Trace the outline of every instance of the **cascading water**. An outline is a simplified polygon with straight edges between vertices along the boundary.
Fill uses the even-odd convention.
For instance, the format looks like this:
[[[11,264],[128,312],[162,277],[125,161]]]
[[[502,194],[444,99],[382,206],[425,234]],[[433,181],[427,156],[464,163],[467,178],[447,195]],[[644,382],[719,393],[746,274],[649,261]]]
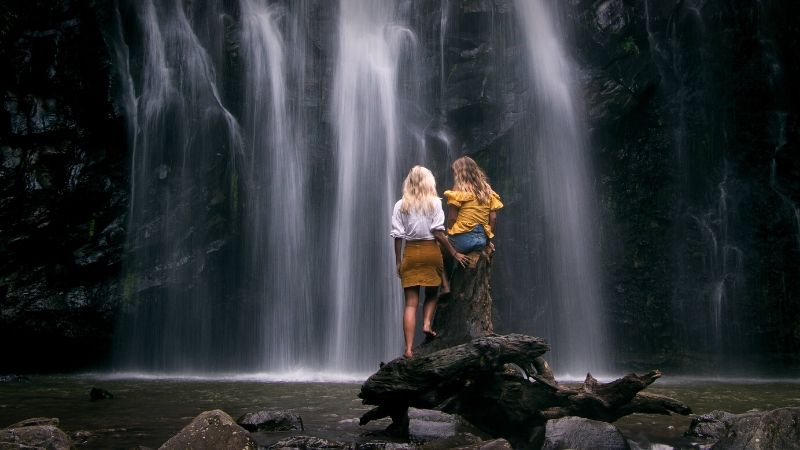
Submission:
[[[703,247],[705,251],[703,255],[704,272],[709,274],[710,279],[701,295],[708,301],[708,321],[711,325],[705,339],[713,353],[722,353],[729,342],[723,342],[730,334],[725,332],[725,327],[732,327],[726,318],[730,318],[731,306],[735,303],[738,284],[743,284],[743,253],[732,241],[728,227],[731,221],[732,214],[730,202],[727,172],[718,186],[718,200],[714,208],[701,216],[691,215],[703,235]]]
[[[794,219],[795,224],[796,240],[799,251],[800,249],[800,208],[789,196],[782,192],[778,182],[777,173],[777,160],[780,152],[787,143],[786,130],[787,113],[779,113],[775,115],[776,129],[776,143],[770,167],[770,179],[769,183],[770,187],[779,197]]]
[[[249,324],[260,337],[260,368],[284,371],[313,363],[312,327],[297,325],[316,322],[309,288],[312,278],[308,257],[310,250],[307,240],[307,169],[305,165],[309,158],[299,143],[305,122],[300,106],[292,103],[291,93],[301,91],[304,65],[302,48],[289,47],[283,37],[279,21],[287,22],[286,11],[280,6],[261,0],[241,0],[242,42],[245,84],[244,97],[243,131],[249,153],[245,158],[247,206],[245,212],[249,275],[248,280],[254,283],[252,291],[259,307]],[[301,80],[291,88],[289,80]]]
[[[670,109],[673,113],[674,168],[680,194],[673,213],[680,218],[676,226],[675,266],[676,277],[673,302],[675,330],[682,347],[717,355],[730,361],[730,353],[742,351],[741,333],[737,326],[737,302],[744,287],[745,255],[736,241],[735,227],[738,181],[723,152],[729,147],[725,111],[718,107],[712,70],[707,63],[711,49],[708,42],[713,31],[706,26],[703,2],[689,1],[673,5],[646,2],[647,28],[655,64],[662,76],[665,92],[670,92]],[[668,17],[666,21],[651,23],[650,16]]]
[[[371,369],[377,361],[397,354],[399,342],[402,292],[397,282],[394,258],[388,236],[391,209],[399,192],[398,156],[401,149],[401,130],[398,94],[398,64],[403,50],[413,36],[410,31],[396,24],[391,3],[365,0],[341,0],[338,49],[332,108],[337,159],[337,183],[334,216],[330,237],[332,282],[331,295],[334,306],[334,331],[330,344],[330,366],[342,369],[348,368]],[[381,236],[376,243],[370,236]]]
[[[533,222],[534,232],[543,234],[543,259],[533,261],[529,252],[521,252],[512,258],[525,262],[516,267],[540,267],[540,273],[533,278],[542,281],[542,287],[532,301],[546,304],[540,308],[546,311],[537,323],[541,328],[534,331],[550,339],[553,349],[552,363],[557,371],[579,375],[588,371],[602,371],[607,369],[606,347],[600,282],[595,251],[595,215],[591,190],[590,165],[588,159],[587,130],[575,92],[574,70],[564,49],[557,16],[545,0],[516,0],[515,5],[525,46],[529,73],[533,119],[529,133],[512,151],[512,170],[514,182],[522,184],[532,176],[535,180],[527,192],[528,200],[514,207],[523,209],[520,214],[528,224]],[[533,239],[529,225],[524,225],[517,232],[517,239]],[[529,277],[521,272],[517,277]]]
[[[196,2],[121,2],[117,54],[131,133],[132,181],[128,274],[124,288],[130,311],[121,320],[117,369],[188,373],[238,371],[354,373],[369,371],[400,352],[402,299],[389,232],[390,209],[399,196],[402,177],[412,164],[444,167],[456,154],[459,138],[445,110],[451,107],[446,55],[451,2],[434,7],[409,1],[340,0],[337,8],[325,3],[253,0]],[[572,72],[548,1],[516,2],[530,72],[523,77],[531,92],[532,134],[511,149],[510,183],[529,195],[529,202],[517,202],[507,215],[538,224],[548,243],[534,262],[528,252],[503,247],[497,265],[539,266],[546,286],[535,295],[553,302],[526,306],[546,313],[543,329],[525,330],[552,339],[556,368],[563,372],[602,371],[605,358],[599,278],[596,270],[585,129],[572,86]],[[321,47],[304,28],[312,3],[325,14],[337,12],[336,41]],[[528,229],[502,227],[502,235],[515,242],[532,240]],[[436,19],[424,29],[416,20],[434,11]],[[427,54],[417,41],[419,35],[435,43]],[[525,285],[525,274],[511,282]]]
[[[125,71],[139,66],[140,72],[122,74],[121,78],[128,83],[127,104],[132,147],[131,198],[128,274],[124,282],[124,296],[130,310],[120,327],[119,354],[124,355],[119,365],[126,368],[146,367],[152,370],[190,370],[208,365],[215,357],[209,349],[221,350],[225,345],[213,325],[215,308],[209,300],[222,294],[220,279],[204,274],[206,264],[215,250],[207,217],[225,211],[228,204],[215,204],[199,181],[212,176],[216,168],[227,166],[229,158],[220,158],[220,151],[236,152],[240,143],[239,130],[234,118],[223,105],[217,85],[214,63],[192,30],[191,19],[180,1],[154,3],[149,0],[133,5],[125,5],[127,14],[137,19],[131,27],[140,31],[141,46],[130,52],[123,41],[117,44],[126,51],[120,53],[137,62],[120,65]]]

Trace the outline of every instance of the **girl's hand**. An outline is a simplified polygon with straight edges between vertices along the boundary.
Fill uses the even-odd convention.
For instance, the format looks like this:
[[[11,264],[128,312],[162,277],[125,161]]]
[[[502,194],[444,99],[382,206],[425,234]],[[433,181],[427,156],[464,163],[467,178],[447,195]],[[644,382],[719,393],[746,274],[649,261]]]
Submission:
[[[470,262],[470,258],[462,253],[456,252],[453,254],[453,258],[463,267],[467,267],[465,266]]]

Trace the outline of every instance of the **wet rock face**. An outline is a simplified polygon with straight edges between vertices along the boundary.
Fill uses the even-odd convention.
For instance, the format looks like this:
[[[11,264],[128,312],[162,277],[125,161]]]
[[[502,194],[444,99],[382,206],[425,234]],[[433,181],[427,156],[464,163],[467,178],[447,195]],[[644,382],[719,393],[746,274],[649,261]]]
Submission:
[[[35,418],[25,420],[4,429],[0,429],[0,448],[7,449],[28,449],[69,450],[72,445],[70,438],[61,430],[57,427],[59,420],[55,418]]]
[[[126,158],[122,122],[115,116],[110,98],[109,55],[101,34],[108,16],[102,5],[87,1],[63,2],[11,1],[0,6],[0,57],[6,64],[0,76],[3,100],[0,116],[0,292],[0,341],[7,350],[0,359],[0,372],[67,370],[99,361],[109,352],[113,308],[118,297],[116,281],[119,273],[127,186],[123,173]]]
[[[798,224],[793,212],[800,196],[800,185],[792,175],[798,168],[798,89],[782,77],[797,71],[797,49],[788,50],[785,39],[798,40],[800,30],[781,19],[788,13],[797,11],[798,5],[790,2],[711,1],[696,9],[696,2],[574,1],[566,14],[574,27],[574,53],[581,69],[590,128],[603,233],[601,251],[610,316],[625,364],[634,367],[638,364],[681,365],[698,354],[728,355],[728,360],[747,353],[796,353],[798,306],[781,309],[782,299],[800,296],[795,267],[798,263]],[[709,337],[709,325],[716,320],[723,325]],[[715,313],[713,303],[724,305]]]
[[[547,421],[543,450],[554,450],[578,448],[587,448],[609,450],[628,450],[629,446],[626,439],[618,429],[611,424],[577,417],[569,417]]]
[[[334,441],[327,439],[309,436],[293,436],[282,440],[281,440],[268,447],[269,450],[291,449],[306,450],[312,450],[325,449],[334,450],[338,449],[343,450],[351,448],[351,445],[347,443],[338,441]]]
[[[212,410],[200,414],[188,425],[161,446],[159,450],[198,449],[250,449],[254,450],[258,448],[245,429],[236,424],[230,416],[221,410]]]
[[[687,435],[703,439],[715,449],[749,449],[760,450],[784,448],[796,448],[800,442],[800,408],[781,408],[775,410],[745,413],[736,415],[722,411],[715,411],[698,417],[693,420]]]
[[[448,448],[475,445],[483,441],[480,437],[487,437],[486,435],[458,415],[449,414],[438,411],[413,408],[409,408],[408,412],[409,422],[409,438],[413,443],[420,444],[434,445],[438,448]]]
[[[262,410],[262,411],[247,413],[237,419],[237,424],[251,432],[262,431],[287,431],[296,430],[303,431],[304,429],[302,418],[298,415],[287,411],[276,411]]]

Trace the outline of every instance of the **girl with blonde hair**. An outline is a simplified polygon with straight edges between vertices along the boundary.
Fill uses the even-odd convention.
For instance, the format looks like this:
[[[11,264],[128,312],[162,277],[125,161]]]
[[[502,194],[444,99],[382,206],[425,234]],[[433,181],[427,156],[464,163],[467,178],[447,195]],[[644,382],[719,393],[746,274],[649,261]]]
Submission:
[[[493,239],[496,222],[496,211],[504,207],[498,194],[493,191],[485,174],[473,159],[466,155],[455,160],[451,166],[454,177],[454,184],[452,190],[445,191],[444,195],[449,206],[447,222],[450,241],[458,252],[465,253],[486,249],[489,254],[494,251]]]
[[[405,307],[403,317],[403,325],[405,345],[404,357],[409,358],[413,356],[412,352],[416,322],[416,316],[421,288],[425,287],[425,302],[423,308],[423,332],[431,338],[436,337],[436,333],[431,327],[438,300],[436,293],[437,287],[442,283],[443,267],[442,253],[437,241],[458,261],[463,264],[467,260],[466,256],[456,251],[445,235],[444,214],[441,201],[436,192],[435,180],[430,170],[421,166],[413,166],[404,181],[402,197],[395,205],[393,210],[391,235],[394,239],[394,246],[398,273],[404,289]]]

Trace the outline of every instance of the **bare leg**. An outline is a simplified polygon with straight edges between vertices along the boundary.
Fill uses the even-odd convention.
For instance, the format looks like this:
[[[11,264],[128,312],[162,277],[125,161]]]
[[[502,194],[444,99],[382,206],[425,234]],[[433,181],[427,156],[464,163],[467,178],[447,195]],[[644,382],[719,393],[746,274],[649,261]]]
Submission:
[[[442,281],[441,288],[438,295],[442,296],[446,295],[450,293],[450,284],[447,276],[447,272],[445,269],[442,274]]]
[[[416,316],[419,300],[419,286],[410,287],[404,288],[405,304],[403,319],[403,327],[405,342],[405,347],[404,356],[408,358],[412,356],[412,351],[416,322]]]
[[[436,295],[436,287],[426,287],[426,296],[423,308],[423,332],[431,337],[436,337],[436,333],[431,328],[434,315],[436,310],[438,299]]]

